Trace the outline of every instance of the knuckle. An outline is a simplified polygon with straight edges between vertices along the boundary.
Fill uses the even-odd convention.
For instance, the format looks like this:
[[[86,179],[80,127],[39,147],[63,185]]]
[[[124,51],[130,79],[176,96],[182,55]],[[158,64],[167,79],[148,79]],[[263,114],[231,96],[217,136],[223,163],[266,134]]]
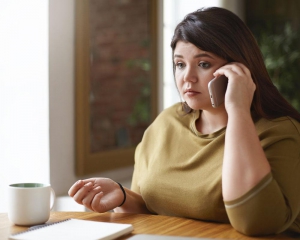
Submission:
[[[78,198],[74,198],[75,202],[79,203],[77,204],[82,204],[82,200]]]
[[[71,198],[73,195],[70,189],[68,192],[68,194]]]
[[[91,208],[94,210],[92,211],[99,212],[98,204],[93,201],[91,205]]]
[[[86,198],[82,200],[82,204],[85,206],[89,205],[89,202]]]

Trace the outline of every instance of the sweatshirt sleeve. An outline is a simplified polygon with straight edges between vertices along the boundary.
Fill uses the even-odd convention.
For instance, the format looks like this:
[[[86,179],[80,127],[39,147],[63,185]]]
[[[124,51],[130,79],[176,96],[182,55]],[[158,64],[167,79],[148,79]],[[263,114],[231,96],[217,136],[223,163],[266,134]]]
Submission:
[[[292,226],[299,217],[300,207],[300,151],[299,128],[299,123],[289,120],[283,121],[276,121],[265,129],[264,124],[257,126],[261,143],[271,167],[271,172],[266,176],[251,190],[239,198],[232,201],[226,201],[225,205],[228,216],[233,227],[237,230],[247,235],[262,235],[279,233],[291,227],[300,233],[300,226]]]
[[[139,172],[140,174],[141,169],[139,169],[139,162],[135,160],[134,168],[131,184],[131,190],[139,194],[140,194],[140,190],[138,182],[139,176]],[[140,146],[140,144],[139,144],[136,149],[135,154],[135,156],[138,155]],[[136,157],[135,158],[136,160]]]

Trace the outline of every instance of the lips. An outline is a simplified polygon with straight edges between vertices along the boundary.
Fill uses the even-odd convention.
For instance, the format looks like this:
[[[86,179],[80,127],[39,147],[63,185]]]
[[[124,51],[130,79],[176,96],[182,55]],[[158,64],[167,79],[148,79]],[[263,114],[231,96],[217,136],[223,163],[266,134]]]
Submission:
[[[197,91],[192,89],[186,89],[184,92],[184,94],[192,95],[201,93]]]

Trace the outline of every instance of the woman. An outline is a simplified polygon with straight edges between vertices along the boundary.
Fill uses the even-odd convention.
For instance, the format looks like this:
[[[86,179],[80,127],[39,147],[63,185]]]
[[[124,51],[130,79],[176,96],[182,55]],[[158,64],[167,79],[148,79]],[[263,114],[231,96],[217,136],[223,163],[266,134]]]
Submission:
[[[110,179],[102,178],[95,178],[77,181],[69,190],[69,194],[77,202],[94,211],[103,212],[113,209],[117,212],[127,212],[160,214],[220,222],[230,222],[235,229],[247,235],[259,235],[279,233],[287,229],[300,232],[300,115],[280,94],[270,80],[257,44],[251,32],[239,18],[229,11],[221,8],[205,8],[189,14],[176,28],[171,44],[173,51],[174,74],[177,87],[183,100],[182,104],[177,104],[163,111],[145,132],[143,139],[136,149],[134,171],[131,190],[127,189]],[[229,79],[224,104],[216,108],[212,107],[207,86],[210,80],[223,74]]]

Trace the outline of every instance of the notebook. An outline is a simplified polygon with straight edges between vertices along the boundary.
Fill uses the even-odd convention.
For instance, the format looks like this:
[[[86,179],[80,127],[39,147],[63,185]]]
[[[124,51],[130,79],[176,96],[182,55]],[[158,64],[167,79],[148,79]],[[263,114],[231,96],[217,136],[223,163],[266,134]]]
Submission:
[[[130,224],[113,223],[92,221],[88,220],[72,219],[73,218],[55,223],[42,225],[39,227],[29,229],[26,231],[12,235],[8,239],[15,240],[66,240],[107,240],[114,239],[121,236],[129,233],[133,230],[133,226]]]
[[[176,236],[167,236],[161,235],[143,234],[138,234],[131,237],[127,239],[130,240],[216,240],[218,239],[206,238],[188,237]],[[219,240],[221,240],[220,238]]]

